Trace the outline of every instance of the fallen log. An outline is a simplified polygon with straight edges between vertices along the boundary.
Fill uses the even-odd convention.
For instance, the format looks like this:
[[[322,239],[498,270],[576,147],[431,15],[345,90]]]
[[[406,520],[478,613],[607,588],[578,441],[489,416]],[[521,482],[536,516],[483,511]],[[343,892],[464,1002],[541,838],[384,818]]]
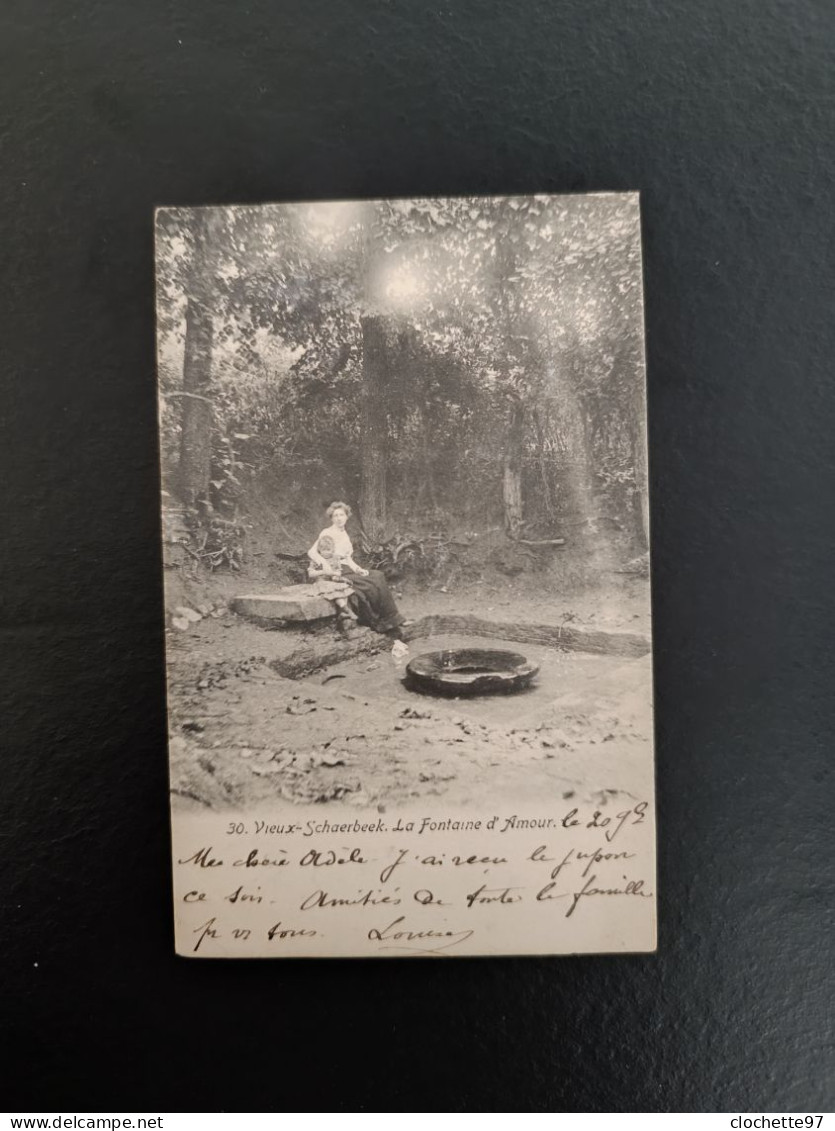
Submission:
[[[393,640],[364,628],[353,628],[345,638],[319,635],[301,643],[297,643],[269,661],[269,667],[283,678],[300,679],[319,670],[362,655],[374,655],[391,649]]]
[[[391,649],[392,638],[355,625],[346,635],[337,635],[331,623],[335,611],[331,603],[311,591],[311,586],[297,585],[270,595],[254,595],[235,598],[230,607],[247,619],[267,629],[301,629],[305,635],[288,632],[284,640],[279,633],[274,637],[275,647],[269,666],[282,677],[294,679],[363,654],[374,654]],[[419,619],[402,630],[402,638],[408,642],[436,635],[461,635],[562,648],[574,651],[629,657],[640,657],[650,653],[650,639],[638,633],[580,628],[570,624],[554,625],[519,622],[495,622],[472,615],[434,614]]]
[[[557,626],[514,622],[493,622],[471,615],[451,615],[439,614],[422,618],[406,628],[402,634],[407,641],[422,639],[434,635],[450,635],[457,634],[499,639],[521,643],[536,644],[599,654],[639,657],[648,654],[651,648],[649,639],[643,635],[627,632],[583,629],[568,625]]]

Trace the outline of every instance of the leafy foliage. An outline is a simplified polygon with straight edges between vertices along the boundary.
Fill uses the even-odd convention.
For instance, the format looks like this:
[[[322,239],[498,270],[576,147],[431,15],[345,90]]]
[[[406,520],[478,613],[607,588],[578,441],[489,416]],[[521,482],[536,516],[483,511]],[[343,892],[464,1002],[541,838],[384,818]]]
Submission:
[[[599,515],[617,520],[643,549],[639,499],[645,492],[642,325],[637,201],[630,196],[426,199],[422,200],[162,211],[158,216],[158,277],[162,447],[167,482],[176,483],[183,416],[191,408],[181,380],[188,303],[203,303],[212,311],[213,336],[211,366],[212,452],[208,494],[213,510],[232,518],[243,509],[249,484],[264,473],[291,483],[338,482],[353,501],[357,501],[368,438],[362,410],[365,391],[363,316],[386,320],[385,472],[390,513],[422,535],[407,540],[385,531],[372,548],[372,560],[391,572],[439,573],[440,541],[459,528],[500,523],[508,504],[508,476],[515,476],[524,506],[524,532],[550,535]],[[424,533],[439,530],[439,543]]]

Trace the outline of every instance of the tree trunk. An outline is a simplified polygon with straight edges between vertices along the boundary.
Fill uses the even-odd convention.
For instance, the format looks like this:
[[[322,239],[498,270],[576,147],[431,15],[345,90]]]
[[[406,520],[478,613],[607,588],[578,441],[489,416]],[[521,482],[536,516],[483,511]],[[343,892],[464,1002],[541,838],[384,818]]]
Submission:
[[[180,450],[180,487],[184,504],[191,509],[205,508],[209,506],[213,413],[210,399],[211,385],[211,362],[213,331],[211,314],[199,299],[190,295],[187,307],[183,378],[182,426]]]
[[[503,464],[503,500],[506,533],[512,538],[517,538],[520,533],[524,516],[522,485],[522,475],[525,413],[523,401],[515,398],[512,405]]]
[[[361,427],[361,479],[360,512],[365,533],[373,542],[383,537],[386,524],[386,494],[388,438],[387,387],[389,379],[388,330],[385,318],[379,314],[370,314],[362,317],[363,361],[362,366],[363,380]]]
[[[208,299],[209,291],[207,275],[207,235],[204,218],[198,213],[194,223],[194,247],[187,299],[183,370],[182,425],[180,445],[179,477],[182,500],[187,507],[194,509],[210,509],[210,489],[213,413],[211,399],[211,383],[213,332],[212,310]]]
[[[635,466],[636,488],[633,497],[635,539],[639,549],[643,551],[649,549],[649,506],[646,461],[644,444],[639,444],[639,450],[635,452]]]
[[[647,428],[645,411],[646,399],[646,391],[645,380],[631,382],[633,386],[627,409],[627,423],[629,431],[635,480],[635,493],[633,497],[634,511],[634,526],[636,543],[643,550],[648,549],[650,536],[649,523]]]
[[[423,475],[421,485],[421,495],[425,486],[428,491],[429,501],[433,518],[439,510],[434,476],[432,454],[430,450],[430,441],[433,431],[431,421],[424,403],[421,407],[420,420],[421,434],[421,450],[423,466]]]

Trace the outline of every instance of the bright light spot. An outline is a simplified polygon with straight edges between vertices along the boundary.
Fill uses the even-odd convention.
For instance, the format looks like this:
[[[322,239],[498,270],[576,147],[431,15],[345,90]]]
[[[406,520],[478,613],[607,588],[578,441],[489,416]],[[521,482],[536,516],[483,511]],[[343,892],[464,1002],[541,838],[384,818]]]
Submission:
[[[340,234],[349,228],[359,216],[359,206],[356,202],[343,201],[339,202],[325,202],[315,203],[304,206],[304,218],[307,226],[313,234],[325,239],[333,237]]]
[[[425,294],[426,288],[425,276],[413,266],[401,263],[384,269],[380,281],[380,290],[387,304],[400,309],[404,309],[418,305]]]

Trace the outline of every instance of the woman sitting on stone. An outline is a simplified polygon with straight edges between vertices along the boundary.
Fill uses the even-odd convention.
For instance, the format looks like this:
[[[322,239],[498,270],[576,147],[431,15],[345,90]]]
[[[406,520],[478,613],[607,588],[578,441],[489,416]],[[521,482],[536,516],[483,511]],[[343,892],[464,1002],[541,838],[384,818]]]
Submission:
[[[353,546],[345,528],[352,509],[346,504],[338,500],[329,506],[326,513],[332,525],[323,530],[307,554],[317,569],[330,573],[338,566],[341,585],[347,583],[353,593],[347,599],[361,625],[365,625],[377,632],[399,637],[399,630],[405,622],[396,605],[384,576],[380,571],[364,569],[353,560]],[[324,539],[328,540],[325,544],[329,549],[327,561],[320,548]]]

